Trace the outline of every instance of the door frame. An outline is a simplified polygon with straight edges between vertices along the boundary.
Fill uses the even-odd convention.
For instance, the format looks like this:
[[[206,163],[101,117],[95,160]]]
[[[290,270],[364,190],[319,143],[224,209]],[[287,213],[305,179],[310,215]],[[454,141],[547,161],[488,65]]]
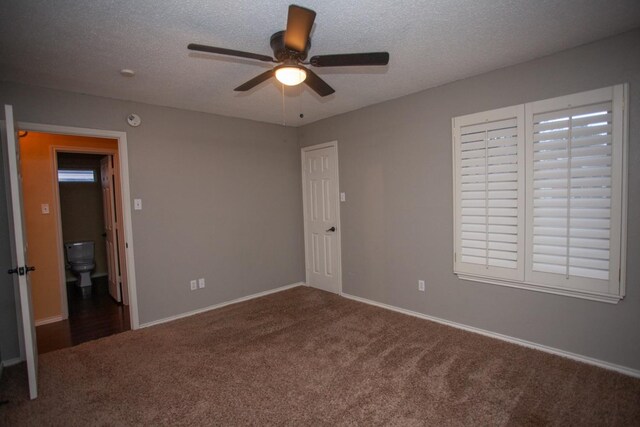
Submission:
[[[58,264],[59,274],[62,315],[63,320],[68,318],[68,305],[66,279],[65,257],[63,249],[64,243],[62,228],[62,214],[60,204],[60,196],[59,183],[57,182],[58,164],[57,155],[60,153],[70,153],[112,156],[119,161],[119,156],[118,149],[113,149],[93,147],[73,147],[57,145],[52,145],[52,165],[54,188],[54,202],[56,205],[56,218],[57,228],[56,232]],[[114,183],[114,189],[121,182],[119,166],[116,166],[116,183]],[[119,196],[120,191],[116,191],[116,201],[120,202],[118,208],[124,218],[124,212],[121,208],[122,202]],[[118,248],[119,252],[126,253],[125,242],[121,241]],[[128,282],[123,287],[123,293],[128,290]],[[128,300],[123,297],[122,302]],[[127,270],[125,264],[125,276]],[[127,282],[127,276],[123,280]]]
[[[126,263],[125,270],[129,300],[129,309],[131,330],[139,329],[139,316],[137,292],[136,287],[131,205],[130,192],[127,138],[126,132],[65,126],[26,122],[17,122],[17,127],[21,130],[44,133],[113,139],[118,141],[117,157],[120,180],[120,198],[123,220],[125,256]],[[58,242],[58,257],[64,268],[64,258],[62,253],[61,216],[58,208],[58,228],[57,232]],[[68,316],[68,308],[66,298],[66,282],[64,288],[63,315]],[[95,149],[94,154],[109,154],[107,149]],[[73,147],[64,147],[62,151],[74,152]],[[59,196],[56,184],[55,195],[59,207]],[[91,149],[83,148],[75,152],[91,152]],[[62,267],[61,278],[63,284],[64,280],[64,269]],[[57,171],[57,159],[54,155],[55,166]]]
[[[336,208],[337,231],[335,234],[337,242],[338,270],[337,279],[338,277],[338,295],[343,295],[342,278],[341,229],[340,208],[340,195],[339,172],[339,159],[338,140],[328,142],[304,147],[301,148],[301,175],[303,199],[304,246],[305,258],[305,283],[309,287],[309,276],[310,254],[308,248],[308,235],[307,192],[305,181],[305,158],[307,153],[313,151],[326,148],[334,148],[336,157],[336,164],[334,178],[336,182],[336,188],[334,201]]]

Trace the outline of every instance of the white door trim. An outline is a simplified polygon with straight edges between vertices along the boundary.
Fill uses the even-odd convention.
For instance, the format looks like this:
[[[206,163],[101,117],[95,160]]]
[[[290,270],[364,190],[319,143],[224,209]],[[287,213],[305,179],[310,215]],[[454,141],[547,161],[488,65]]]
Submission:
[[[340,200],[339,195],[340,191],[339,176],[339,159],[338,140],[301,148],[301,174],[303,197],[303,211],[304,233],[305,257],[305,283],[308,285],[310,281],[308,270],[310,253],[308,251],[308,235],[307,192],[305,182],[305,172],[304,168],[305,162],[305,154],[315,150],[333,147],[336,153],[336,166],[335,171],[336,189],[334,202],[336,207],[337,230],[336,230],[338,266],[339,271],[337,275],[338,281],[338,294],[342,295],[343,291],[342,284],[342,267],[341,244],[341,233],[342,229],[340,215]]]
[[[84,128],[25,122],[18,122],[17,125],[19,129],[28,131],[78,136],[92,137],[116,139],[118,142],[118,152],[121,186],[121,194],[122,210],[124,218],[124,229],[126,264],[127,270],[126,270],[129,294],[129,306],[131,326],[132,329],[139,329],[139,323],[138,306],[135,275],[131,205],[130,193],[127,137],[126,132]]]

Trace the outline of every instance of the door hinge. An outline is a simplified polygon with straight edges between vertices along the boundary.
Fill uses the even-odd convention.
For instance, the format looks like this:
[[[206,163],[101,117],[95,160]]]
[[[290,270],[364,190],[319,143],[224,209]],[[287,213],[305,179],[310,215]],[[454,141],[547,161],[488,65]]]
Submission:
[[[457,254],[458,253],[454,252],[454,262],[457,262]]]

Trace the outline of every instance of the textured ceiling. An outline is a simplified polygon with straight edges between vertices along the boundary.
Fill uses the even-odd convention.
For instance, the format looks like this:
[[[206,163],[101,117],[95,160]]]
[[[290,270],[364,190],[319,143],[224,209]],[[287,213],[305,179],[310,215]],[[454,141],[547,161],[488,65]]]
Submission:
[[[0,4],[0,79],[78,92],[282,124],[283,120],[282,86],[271,80],[246,93],[233,92],[233,88],[267,69],[269,65],[261,62],[189,52],[186,47],[189,41],[270,55],[269,38],[272,33],[284,29],[289,1],[279,0],[3,0]],[[383,1],[305,0],[297,3],[317,11],[310,55],[388,50],[392,56],[387,67],[315,68],[316,72],[337,90],[335,94],[321,99],[303,85],[285,89],[284,116],[287,125],[297,126],[473,75],[521,62],[622,32],[640,26],[640,0],[423,0]],[[118,71],[129,67],[138,73],[132,78],[122,77]]]

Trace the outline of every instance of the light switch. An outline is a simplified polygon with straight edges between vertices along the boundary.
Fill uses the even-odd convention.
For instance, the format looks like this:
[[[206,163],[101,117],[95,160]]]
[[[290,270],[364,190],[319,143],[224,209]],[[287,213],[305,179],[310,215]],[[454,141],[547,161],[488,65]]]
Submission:
[[[340,200],[341,202],[345,202],[346,200],[346,194],[345,192],[341,192],[340,195]]]
[[[134,210],[142,210],[142,200],[140,199],[134,199]]]
[[[49,214],[50,212],[49,208],[49,204],[41,204],[41,213],[44,214]]]

